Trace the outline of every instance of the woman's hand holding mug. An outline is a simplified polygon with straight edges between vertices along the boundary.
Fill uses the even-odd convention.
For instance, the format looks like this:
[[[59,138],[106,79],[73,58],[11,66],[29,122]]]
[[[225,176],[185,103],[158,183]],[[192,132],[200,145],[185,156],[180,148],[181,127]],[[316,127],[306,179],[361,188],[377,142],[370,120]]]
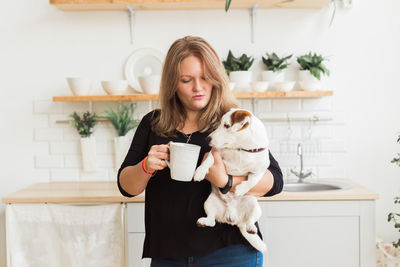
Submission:
[[[150,149],[145,164],[146,169],[150,171],[156,171],[164,169],[167,165],[165,161],[165,160],[169,160],[168,145],[153,145]]]

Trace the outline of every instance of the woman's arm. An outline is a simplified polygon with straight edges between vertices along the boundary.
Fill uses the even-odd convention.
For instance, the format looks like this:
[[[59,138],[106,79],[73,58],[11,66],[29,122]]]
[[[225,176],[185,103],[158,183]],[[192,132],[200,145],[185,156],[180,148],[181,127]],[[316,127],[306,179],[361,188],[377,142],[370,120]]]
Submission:
[[[268,169],[262,178],[259,182],[259,183],[249,190],[246,194],[250,195],[259,196],[264,196],[273,188],[274,182],[274,177],[271,172]],[[232,187],[230,191],[234,192],[237,185],[239,184],[243,181],[247,179],[247,177],[243,176],[233,176],[233,180]]]
[[[119,181],[121,188],[127,193],[132,196],[137,195],[141,193],[145,190],[146,186],[152,175],[145,172],[142,165],[143,163],[145,170],[152,172],[164,169],[167,165],[166,164],[165,159],[169,160],[168,149],[168,145],[153,145],[150,150],[146,158],[141,161],[133,166],[127,166],[120,172]]]
[[[268,169],[262,178],[257,185],[252,188],[247,194],[258,196],[271,196],[279,193],[282,191],[283,183],[283,178],[281,170],[277,162],[269,152],[270,165]],[[224,165],[222,159],[219,154],[217,150],[213,149],[212,148],[211,153],[213,153],[214,159],[214,165],[210,168],[208,173],[206,177],[210,182],[214,184],[218,187],[223,188],[227,184],[228,180],[228,176]],[[238,184],[247,179],[247,177],[243,176],[233,176],[233,182],[231,190],[229,190],[233,192]],[[206,158],[207,154],[203,157]]]
[[[139,162],[139,163],[133,166],[128,166],[123,169],[120,174],[119,181],[121,188],[127,193],[132,196],[138,195],[144,191],[147,185],[147,184],[151,177],[151,174],[148,174],[143,171],[141,166],[142,162]]]

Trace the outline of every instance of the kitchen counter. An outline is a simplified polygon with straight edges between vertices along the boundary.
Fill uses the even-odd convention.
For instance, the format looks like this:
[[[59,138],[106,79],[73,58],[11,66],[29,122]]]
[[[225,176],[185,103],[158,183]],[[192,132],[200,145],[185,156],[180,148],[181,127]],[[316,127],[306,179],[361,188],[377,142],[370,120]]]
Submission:
[[[102,182],[60,182],[38,183],[32,185],[6,196],[2,200],[3,203],[93,203],[131,202],[144,202],[144,193],[132,198],[128,198],[121,195],[118,189],[116,182]],[[327,191],[303,192],[283,192],[272,197],[258,197],[259,201],[293,201],[316,200],[375,200],[379,198],[378,194],[348,179],[323,179],[323,181],[349,184],[351,188],[347,189]]]

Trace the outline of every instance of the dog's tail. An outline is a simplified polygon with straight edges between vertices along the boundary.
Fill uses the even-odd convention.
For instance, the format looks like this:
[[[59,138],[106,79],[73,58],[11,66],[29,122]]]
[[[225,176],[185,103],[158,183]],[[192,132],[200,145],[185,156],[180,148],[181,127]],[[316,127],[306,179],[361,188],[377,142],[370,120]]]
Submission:
[[[262,252],[265,252],[266,250],[266,245],[261,239],[258,235],[257,233],[253,234],[248,233],[245,225],[240,225],[239,228],[241,233],[252,246],[256,249]]]

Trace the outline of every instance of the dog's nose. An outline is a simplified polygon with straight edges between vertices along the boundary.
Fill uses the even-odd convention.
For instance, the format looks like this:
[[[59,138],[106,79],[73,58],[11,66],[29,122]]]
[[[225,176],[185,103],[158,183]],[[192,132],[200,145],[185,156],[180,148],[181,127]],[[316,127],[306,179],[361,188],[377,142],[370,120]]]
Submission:
[[[206,142],[209,143],[211,142],[211,137],[209,136],[206,137]]]

